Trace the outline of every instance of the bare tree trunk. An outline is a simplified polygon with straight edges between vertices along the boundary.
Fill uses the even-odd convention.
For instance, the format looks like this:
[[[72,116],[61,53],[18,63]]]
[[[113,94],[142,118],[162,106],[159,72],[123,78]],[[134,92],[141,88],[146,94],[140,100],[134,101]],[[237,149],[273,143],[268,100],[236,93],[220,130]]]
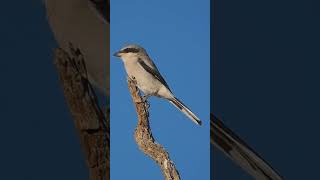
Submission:
[[[75,126],[78,132],[83,150],[85,154],[86,162],[89,168],[90,180],[110,180],[109,151],[109,108],[105,113],[101,111],[95,94],[92,87],[87,78],[85,66],[81,52],[77,49],[74,49],[71,44],[70,49],[71,54],[66,53],[63,49],[55,49],[55,64],[57,68],[60,80],[63,88],[64,94],[74,121]]]
[[[143,101],[143,100],[139,94],[139,91],[136,85],[135,81],[128,78],[128,87],[130,91],[137,113],[138,117],[138,121],[137,126],[135,132],[135,138],[136,142],[142,152],[143,152],[147,155],[153,159],[160,167],[164,176],[165,180],[180,180],[179,174],[174,164],[170,159],[169,154],[160,144],[156,143],[152,135],[151,129],[149,123],[148,103]]]

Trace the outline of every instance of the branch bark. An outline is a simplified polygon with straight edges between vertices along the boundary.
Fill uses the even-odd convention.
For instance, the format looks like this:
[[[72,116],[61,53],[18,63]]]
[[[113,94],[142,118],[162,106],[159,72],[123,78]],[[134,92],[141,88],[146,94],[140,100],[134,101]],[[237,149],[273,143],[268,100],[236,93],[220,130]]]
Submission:
[[[174,164],[171,160],[168,153],[160,144],[156,143],[153,137],[150,126],[149,121],[149,114],[148,109],[149,105],[147,102],[143,102],[143,98],[139,95],[139,91],[136,85],[135,80],[128,78],[128,87],[132,97],[136,110],[138,117],[138,121],[137,126],[135,132],[135,139],[137,144],[142,152],[143,152],[154,160],[160,167],[165,180],[180,180],[179,172],[177,170]]]
[[[55,55],[55,64],[58,71],[60,81],[62,85],[64,94],[80,138],[80,142],[86,158],[86,162],[89,168],[90,180],[103,180],[110,179],[109,152],[109,109],[104,114],[101,110],[98,104],[98,101],[91,85],[88,81],[83,57],[80,51],[70,46],[70,54],[61,49],[56,49],[54,53]]]

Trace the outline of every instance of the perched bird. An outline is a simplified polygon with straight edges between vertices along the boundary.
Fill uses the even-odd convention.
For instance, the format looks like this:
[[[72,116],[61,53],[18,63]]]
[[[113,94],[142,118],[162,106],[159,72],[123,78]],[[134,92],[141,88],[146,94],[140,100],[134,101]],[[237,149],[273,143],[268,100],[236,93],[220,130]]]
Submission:
[[[107,10],[110,5],[109,0],[43,0],[46,7],[48,20],[55,37],[60,47],[68,52],[70,43],[83,54],[86,65],[89,81],[106,95],[109,96],[109,45],[110,15]],[[123,48],[113,55],[122,58],[128,75],[135,78],[137,85],[144,93],[146,98],[149,96],[157,96],[168,100],[197,124],[201,124],[201,120],[179,100],[173,94],[168,85],[146,52],[142,47],[135,45],[130,45]],[[280,180],[282,178],[276,171],[242,140],[219,120],[212,115],[211,122],[211,142],[252,176],[256,179],[265,179]]]
[[[146,99],[150,96],[155,96],[166,99],[186,115],[196,124],[201,125],[201,120],[186,106],[178,99],[173,94],[165,80],[160,73],[156,66],[148,55],[145,49],[138,45],[128,45],[123,48],[119,51],[113,55],[121,58],[124,64],[127,73],[130,78],[134,78],[136,80],[137,86],[144,94],[144,99]]]
[[[109,57],[110,53],[109,48],[110,14],[106,12],[109,7],[109,0],[42,0],[44,1],[47,13],[47,17],[55,38],[61,48],[69,53],[71,43],[74,48],[78,48],[84,57],[84,58],[89,80],[96,87],[109,97]]]

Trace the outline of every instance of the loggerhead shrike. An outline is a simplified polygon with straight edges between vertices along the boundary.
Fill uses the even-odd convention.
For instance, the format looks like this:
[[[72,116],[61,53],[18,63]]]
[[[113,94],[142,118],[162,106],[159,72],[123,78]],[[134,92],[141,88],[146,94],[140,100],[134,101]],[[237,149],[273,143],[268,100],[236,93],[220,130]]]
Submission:
[[[146,99],[150,96],[155,96],[166,99],[186,115],[196,124],[201,125],[201,120],[187,107],[178,99],[174,96],[167,83],[158,70],[156,66],[150,58],[147,53],[145,49],[138,45],[128,45],[123,48],[119,51],[113,55],[122,59],[127,73],[130,78],[134,78],[137,83],[137,87],[145,94],[144,99]]]
[[[51,28],[60,47],[67,51],[69,50],[69,43],[71,43],[83,53],[86,64],[90,82],[101,90],[105,95],[109,95],[109,40],[110,18],[106,11],[109,7],[109,0],[43,0],[47,10],[47,15]],[[168,99],[172,103],[195,122],[200,125],[201,122],[188,108],[175,98],[162,76],[143,48],[132,45],[132,49],[129,45],[114,55],[122,58],[129,76],[133,76],[137,79],[138,87],[148,96],[153,95]],[[212,122],[213,130],[214,144],[250,174],[257,179],[283,179],[249,147],[234,134],[231,130],[226,127],[219,121],[213,120]],[[262,178],[261,174],[270,178]]]

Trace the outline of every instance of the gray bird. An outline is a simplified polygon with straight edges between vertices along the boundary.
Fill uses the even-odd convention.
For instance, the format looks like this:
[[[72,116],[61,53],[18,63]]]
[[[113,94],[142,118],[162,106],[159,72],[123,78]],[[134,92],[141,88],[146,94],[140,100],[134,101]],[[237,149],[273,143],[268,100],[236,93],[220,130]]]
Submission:
[[[137,87],[144,93],[144,99],[146,99],[150,96],[155,96],[166,99],[187,116],[196,124],[201,125],[201,120],[186,106],[178,99],[173,94],[165,80],[160,73],[156,66],[148,55],[145,49],[138,45],[128,45],[123,48],[119,51],[113,55],[121,58],[124,64],[127,73],[130,78],[134,77],[137,83]]]

